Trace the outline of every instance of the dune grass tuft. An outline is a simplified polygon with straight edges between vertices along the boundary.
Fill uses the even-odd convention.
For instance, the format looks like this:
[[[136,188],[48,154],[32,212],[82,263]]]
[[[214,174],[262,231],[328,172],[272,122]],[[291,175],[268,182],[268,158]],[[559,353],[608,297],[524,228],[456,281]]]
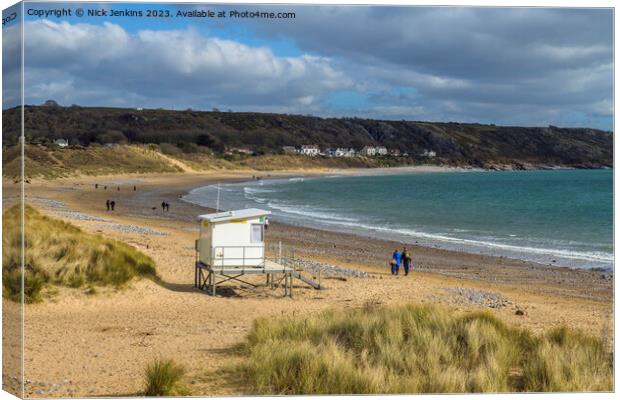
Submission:
[[[398,307],[366,307],[360,310],[341,312],[332,311],[304,319],[258,319],[241,347],[242,360],[232,367],[249,386],[250,392],[258,394],[340,394],[502,392],[568,390],[608,391],[612,389],[612,368],[610,356],[605,353],[599,340],[566,330],[553,331],[539,338],[524,330],[509,327],[488,313],[459,314],[428,306],[402,306]]]
[[[144,395],[149,396],[177,396],[189,394],[186,388],[179,383],[185,373],[185,369],[170,359],[158,359],[146,365],[144,372],[144,380],[145,384]]]
[[[85,285],[107,285],[120,286],[137,276],[147,276],[156,277],[155,265],[152,259],[129,245],[97,235],[87,234],[71,224],[42,215],[34,208],[26,205],[25,212],[24,301],[30,303],[40,301],[43,288],[50,284],[79,288]],[[20,210],[17,205],[3,212],[3,296],[18,302],[21,297],[21,282],[22,278],[21,257]]]

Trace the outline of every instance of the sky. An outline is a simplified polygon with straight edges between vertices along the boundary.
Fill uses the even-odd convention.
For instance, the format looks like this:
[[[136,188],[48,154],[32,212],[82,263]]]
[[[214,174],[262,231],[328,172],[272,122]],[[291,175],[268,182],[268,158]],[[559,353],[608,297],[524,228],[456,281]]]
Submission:
[[[25,10],[48,10],[64,8],[72,10],[72,17],[24,15],[25,104],[40,104],[52,98],[62,105],[129,107],[270,112],[337,117],[472,122],[530,126],[579,126],[613,130],[613,13],[611,9],[330,6],[291,5],[281,6],[152,5],[131,3],[99,4],[62,4],[26,3]],[[19,90],[9,82],[19,76],[19,19],[3,27],[3,109],[19,104]],[[249,11],[295,12],[295,19],[230,18],[230,10]],[[75,16],[76,8],[89,9],[142,11],[143,17]],[[227,18],[189,18],[177,16],[177,11],[225,11]],[[147,18],[146,11],[154,8],[171,13],[168,18]]]

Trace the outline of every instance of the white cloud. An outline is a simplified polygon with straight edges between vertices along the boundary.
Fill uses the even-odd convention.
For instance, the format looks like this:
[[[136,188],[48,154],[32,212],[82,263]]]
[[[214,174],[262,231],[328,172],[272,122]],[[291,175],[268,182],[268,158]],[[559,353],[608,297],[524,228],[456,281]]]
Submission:
[[[143,106],[168,106],[204,108],[217,107],[273,107],[281,110],[290,107],[294,109],[300,105],[308,106],[329,90],[351,88],[354,84],[346,75],[335,67],[329,58],[306,55],[295,57],[282,57],[275,55],[269,47],[252,47],[236,41],[206,36],[194,29],[153,31],[144,30],[132,35],[118,25],[109,23],[103,25],[75,24],[43,20],[26,23],[26,51],[27,103],[38,103],[50,98],[73,103],[105,105],[112,99],[118,104],[124,97],[129,102],[143,101]]]

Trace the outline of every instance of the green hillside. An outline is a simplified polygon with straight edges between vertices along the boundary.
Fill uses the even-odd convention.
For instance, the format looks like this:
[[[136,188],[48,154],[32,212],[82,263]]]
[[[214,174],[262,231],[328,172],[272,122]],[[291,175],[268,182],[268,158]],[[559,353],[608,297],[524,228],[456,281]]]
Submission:
[[[71,145],[89,146],[93,144],[117,143],[166,145],[169,152],[178,152],[180,157],[187,159],[206,151],[216,155],[224,155],[229,149],[246,148],[258,155],[276,155],[282,153],[282,147],[315,144],[321,147],[349,147],[360,149],[366,145],[381,145],[409,154],[396,162],[379,162],[379,164],[414,164],[430,161],[421,156],[425,149],[438,153],[431,163],[489,168],[498,164],[511,165],[515,167],[553,165],[583,168],[611,167],[613,162],[613,135],[609,132],[584,128],[533,127],[515,127],[475,124],[377,120],[353,118],[323,118],[295,115],[233,112],[211,112],[72,107],[27,106],[25,110],[26,143],[45,144],[59,138],[68,139]],[[3,138],[6,147],[16,143],[20,129],[20,112],[16,108],[3,111]]]

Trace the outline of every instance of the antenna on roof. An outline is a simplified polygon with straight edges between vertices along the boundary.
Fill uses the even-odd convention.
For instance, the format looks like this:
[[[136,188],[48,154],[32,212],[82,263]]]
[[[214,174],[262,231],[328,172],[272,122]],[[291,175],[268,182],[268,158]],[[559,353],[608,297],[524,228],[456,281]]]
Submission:
[[[216,208],[216,212],[219,212],[220,196],[220,184],[218,181],[217,188],[217,193]]]

